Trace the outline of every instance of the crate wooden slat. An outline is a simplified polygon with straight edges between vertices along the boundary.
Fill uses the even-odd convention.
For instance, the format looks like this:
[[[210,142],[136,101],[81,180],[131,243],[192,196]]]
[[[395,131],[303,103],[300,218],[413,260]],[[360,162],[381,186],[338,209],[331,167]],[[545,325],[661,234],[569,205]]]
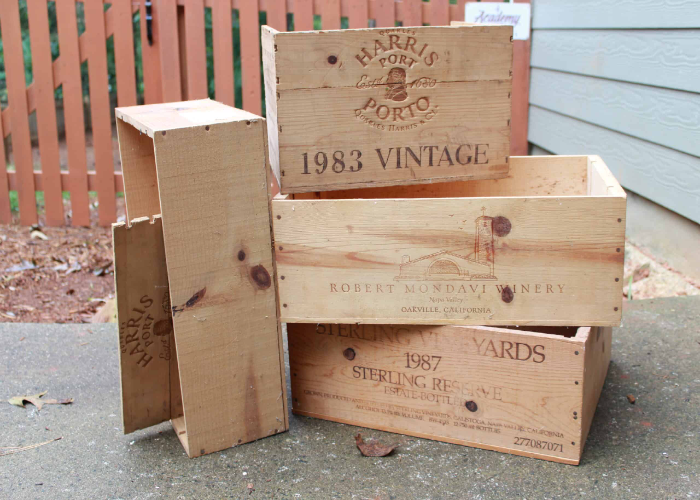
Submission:
[[[170,419],[190,458],[209,453],[284,431],[288,429],[281,332],[277,314],[275,275],[271,241],[266,130],[263,118],[210,100],[203,100],[117,109],[128,215],[142,215],[159,208],[162,216],[162,239],[164,247],[179,385],[170,380]],[[165,369],[160,374],[161,395],[167,398]],[[137,224],[155,230],[139,220],[123,232],[134,234]],[[122,371],[122,377],[143,377],[143,372]],[[132,302],[121,297],[125,287],[118,287],[118,303],[122,314],[121,301]],[[173,401],[181,396],[183,412],[173,411],[180,406]],[[122,381],[122,387],[138,383],[138,379]],[[130,418],[135,421],[144,416],[131,413]]]
[[[503,177],[507,176],[509,155],[512,63],[512,28],[507,26],[462,26],[452,27],[381,28],[314,32],[280,32],[264,26],[262,39],[267,111],[272,166],[283,193],[288,193]]]
[[[288,324],[293,413],[413,436],[570,464],[578,465],[609,365],[612,327],[564,327],[539,329],[535,327],[516,330],[494,327],[328,324]]]
[[[599,157],[512,157],[510,175],[506,179],[320,193],[312,195],[277,196],[273,201],[274,227],[282,321],[288,323],[333,323],[507,325],[578,325],[609,326],[619,324],[621,316],[626,195]]]

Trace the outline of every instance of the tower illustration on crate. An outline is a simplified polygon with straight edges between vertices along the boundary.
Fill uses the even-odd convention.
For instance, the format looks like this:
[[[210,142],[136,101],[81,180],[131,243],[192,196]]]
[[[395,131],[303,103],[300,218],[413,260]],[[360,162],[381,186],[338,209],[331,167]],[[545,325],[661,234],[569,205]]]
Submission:
[[[465,256],[448,250],[443,250],[411,260],[409,255],[403,255],[399,275],[393,278],[397,281],[444,281],[467,280],[471,281],[496,280],[495,271],[495,256],[494,233],[498,236],[506,236],[510,231],[510,222],[505,217],[493,217],[485,215],[486,208],[482,207],[482,215],[475,219],[475,237],[473,254]]]

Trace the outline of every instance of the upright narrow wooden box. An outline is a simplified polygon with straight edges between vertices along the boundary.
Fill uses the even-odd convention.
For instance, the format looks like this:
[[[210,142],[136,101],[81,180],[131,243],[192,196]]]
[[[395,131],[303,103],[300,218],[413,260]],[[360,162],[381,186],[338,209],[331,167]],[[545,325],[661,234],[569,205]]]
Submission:
[[[116,112],[125,189],[127,222],[113,227],[118,310],[124,431],[128,432],[170,420],[190,458],[281,432],[288,429],[282,340],[276,301],[276,284],[271,242],[266,126],[261,117],[208,100],[119,108]]]
[[[608,327],[544,327],[520,328],[392,325],[288,324],[293,413],[414,436],[577,465],[580,459],[609,365],[612,329]]]
[[[288,193],[503,177],[507,175],[510,139],[512,61],[512,26],[475,26],[444,27],[405,27],[308,32],[279,32],[267,26],[262,28],[262,44],[271,163],[282,193]]]

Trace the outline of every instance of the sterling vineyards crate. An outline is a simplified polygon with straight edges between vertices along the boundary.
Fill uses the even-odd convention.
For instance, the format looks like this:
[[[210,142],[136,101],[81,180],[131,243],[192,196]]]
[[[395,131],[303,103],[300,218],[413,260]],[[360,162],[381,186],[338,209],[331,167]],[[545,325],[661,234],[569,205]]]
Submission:
[[[302,415],[414,436],[571,464],[579,462],[609,365],[612,327],[544,327],[522,328],[442,326],[329,324],[288,324],[293,413]]]
[[[277,196],[272,202],[274,234],[282,323],[350,323],[405,324],[613,326],[620,323],[621,312],[626,202],[626,194],[598,156],[551,156],[547,157],[512,157],[509,177],[503,179],[470,181]]]
[[[308,32],[278,32],[265,25],[262,32],[262,42],[270,159],[282,193],[289,193],[504,177],[509,168],[512,66],[512,26],[407,27]]]

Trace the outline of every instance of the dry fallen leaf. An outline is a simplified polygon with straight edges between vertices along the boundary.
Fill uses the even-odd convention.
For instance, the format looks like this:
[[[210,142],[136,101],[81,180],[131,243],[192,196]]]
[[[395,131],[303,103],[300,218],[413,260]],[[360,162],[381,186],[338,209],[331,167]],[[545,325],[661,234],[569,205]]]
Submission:
[[[12,397],[7,401],[11,404],[22,407],[25,407],[25,403],[30,403],[37,407],[37,410],[41,410],[44,404],[70,404],[73,402],[73,398],[59,400],[53,399],[41,399],[48,391],[43,392],[38,394]]]
[[[636,268],[633,272],[633,276],[632,280],[634,284],[635,283],[643,279],[648,277],[650,274],[650,263],[648,262]]]
[[[355,437],[357,447],[364,456],[375,457],[383,457],[388,455],[398,447],[398,443],[391,445],[385,445],[374,439],[363,440],[362,436],[358,433]]]
[[[248,493],[251,494],[255,491],[253,483],[248,483],[247,485]]]
[[[630,404],[635,404],[636,400],[635,396],[631,394],[629,394],[628,393],[627,398]]]
[[[41,231],[37,229],[31,231],[30,236],[31,239],[40,239],[45,241],[49,239],[48,236]]]

